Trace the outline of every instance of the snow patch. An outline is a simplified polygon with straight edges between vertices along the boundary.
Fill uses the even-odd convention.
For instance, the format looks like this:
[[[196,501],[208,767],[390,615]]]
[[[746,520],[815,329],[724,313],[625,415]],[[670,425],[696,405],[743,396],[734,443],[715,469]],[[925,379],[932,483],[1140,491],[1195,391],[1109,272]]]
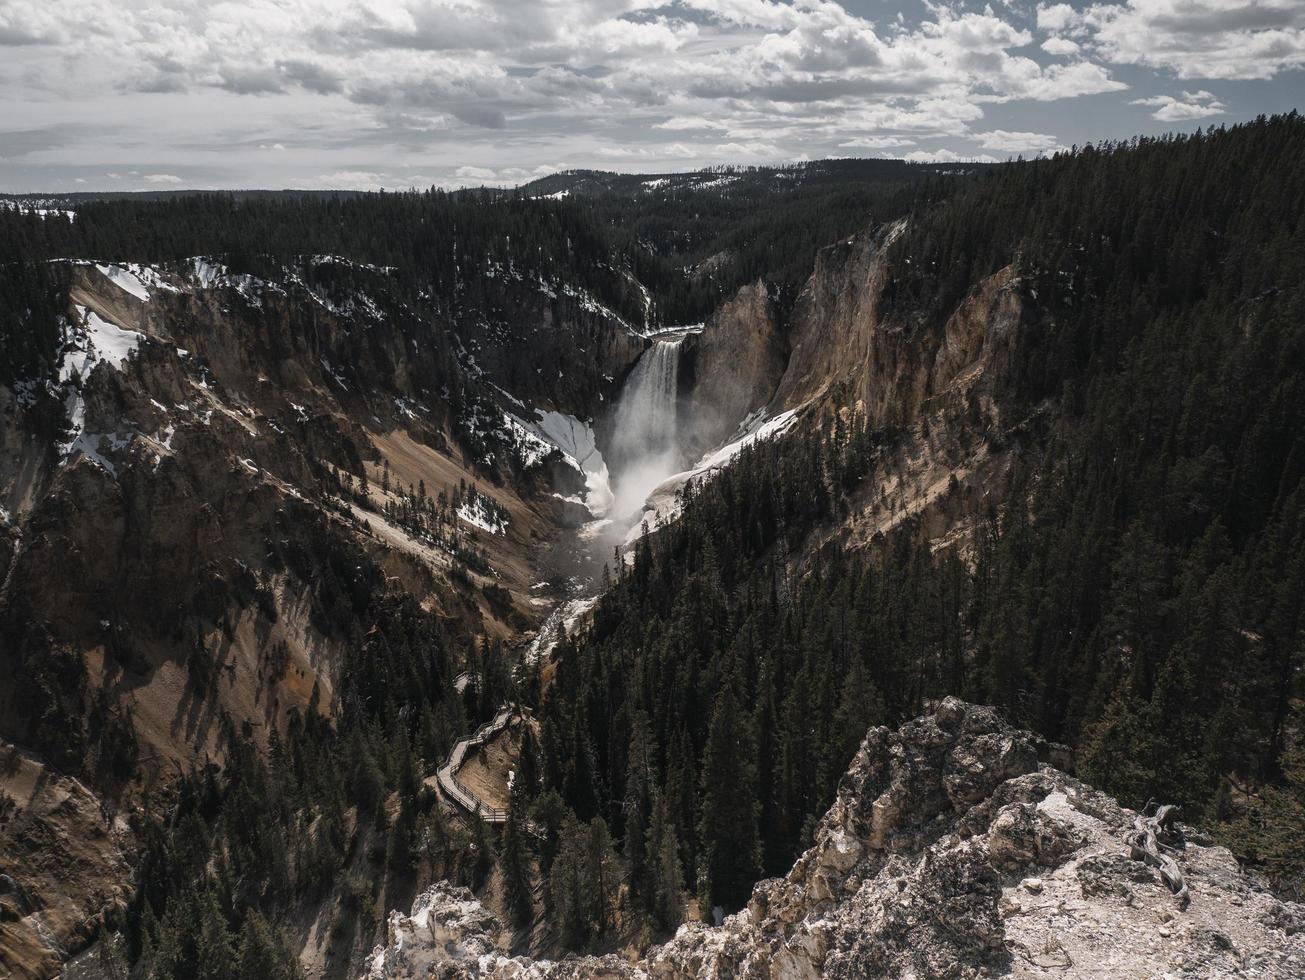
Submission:
[[[458,517],[465,522],[493,534],[502,534],[506,531],[507,521],[493,513],[481,498],[477,496],[463,503],[457,510]]]
[[[96,364],[104,361],[119,370],[124,368],[131,353],[137,349],[145,335],[117,326],[84,306],[77,308],[81,323],[72,325],[66,334],[65,349],[59,370],[59,383],[70,381],[74,375],[84,380]]]
[[[503,415],[504,425],[516,442],[523,466],[529,468],[539,464],[558,449],[553,443],[541,437],[534,427],[506,411]]]
[[[206,289],[210,288],[226,277],[227,273],[226,267],[206,257],[195,257],[190,260],[192,273],[200,287]]]
[[[324,356],[319,359],[323,368],[327,373],[343,390],[348,391],[349,387],[338,372],[328,361]]]
[[[559,452],[566,463],[581,473],[585,480],[586,491],[583,503],[594,517],[602,517],[606,515],[613,501],[607,465],[597,447],[595,433],[589,424],[565,413],[535,409],[536,420],[531,422],[505,412],[505,420],[511,429],[518,434],[528,447],[525,457],[528,465],[533,465],[555,450]]]
[[[55,207],[45,206],[60,203],[56,201],[43,199],[31,201],[16,200],[11,198],[0,199],[0,208],[36,215],[43,219],[53,216],[64,217],[73,222],[76,218],[76,211]]]
[[[285,290],[278,285],[248,274],[234,274],[225,266],[207,257],[200,256],[189,259],[192,277],[200,288],[207,289],[226,287],[235,289],[248,304],[254,307],[261,307],[264,295],[270,293],[285,295]],[[164,288],[172,288],[163,283]]]
[[[130,356],[144,338],[143,334],[119,327],[85,307],[76,307],[80,320],[68,324],[65,331],[65,345],[58,371],[58,383],[65,388],[64,404],[69,423],[68,437],[59,445],[60,456],[68,458],[77,453],[84,455],[111,473],[116,473],[113,464],[100,453],[106,440],[110,449],[119,449],[131,442],[131,436],[121,437],[111,433],[86,433],[85,428],[85,404],[81,388],[97,365],[104,363],[120,371],[124,369]]]
[[[149,302],[150,294],[141,278],[125,267],[117,265],[106,265],[98,264],[94,267],[110,281],[119,288],[142,302]]]

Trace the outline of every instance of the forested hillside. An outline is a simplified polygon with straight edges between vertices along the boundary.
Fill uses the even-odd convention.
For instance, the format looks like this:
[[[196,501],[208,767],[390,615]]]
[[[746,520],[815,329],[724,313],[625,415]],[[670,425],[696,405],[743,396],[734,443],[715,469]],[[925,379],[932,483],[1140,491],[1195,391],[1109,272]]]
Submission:
[[[579,198],[630,259],[638,277],[654,291],[666,323],[702,322],[720,301],[742,285],[762,278],[775,289],[784,307],[791,303],[811,270],[815,251],[863,228],[869,221],[888,221],[902,214],[913,198],[912,185],[931,177],[944,184],[992,168],[984,164],[949,165],[911,164],[899,160],[845,159],[809,162],[785,167],[720,167],[688,174],[631,175],[578,171],[544,177],[520,189],[525,194]]]
[[[700,902],[738,908],[756,876],[784,870],[825,808],[866,724],[901,721],[947,693],[1000,705],[1012,718],[1076,748],[1082,773],[1137,807],[1152,799],[1175,802],[1289,887],[1301,888],[1302,862],[1291,842],[1305,824],[1300,677],[1305,664],[1305,230],[1305,123],[1293,116],[1195,137],[1100,147],[926,188],[915,200],[907,233],[894,245],[889,315],[909,331],[934,330],[970,285],[1011,261],[1036,292],[1039,315],[1021,338],[1003,401],[1028,420],[1020,432],[987,434],[1023,446],[1004,505],[986,515],[968,553],[932,549],[917,527],[905,527],[866,553],[845,553],[837,539],[808,557],[804,548],[854,507],[902,435],[827,415],[818,429],[745,451],[728,471],[690,495],[679,520],[644,541],[597,609],[591,634],[564,655],[545,699],[547,780],[586,818],[599,815],[627,845],[636,890],[651,909],[657,891],[641,836],[663,808],[674,827],[685,880],[696,883]]]
[[[912,199],[908,188],[932,174],[944,182],[983,168],[950,169],[891,161],[846,160],[779,168],[733,169],[659,178],[612,174],[560,174],[512,191],[406,192],[361,195],[345,193],[207,194],[69,199],[77,218],[0,209],[0,263],[77,255],[149,263],[173,262],[197,255],[216,256],[236,271],[265,276],[303,255],[344,255],[355,261],[394,269],[412,293],[429,292],[451,305],[476,303],[484,281],[510,270],[549,282],[561,278],[581,285],[636,326],[700,322],[740,285],[761,278],[783,288],[790,299],[810,272],[816,250],[867,225],[899,215]]]
[[[195,195],[74,201],[75,217],[0,209],[0,660],[19,680],[0,694],[8,779],[69,777],[91,817],[67,832],[0,795],[5,867],[55,880],[69,840],[93,839],[112,852],[59,925],[117,978],[358,976],[391,911],[441,877],[469,887],[512,921],[516,950],[643,950],[685,919],[741,909],[759,877],[784,874],[810,841],[869,725],[898,725],[950,695],[997,706],[1011,722],[1072,749],[1080,775],[1132,807],[1168,802],[1288,893],[1305,888],[1305,169],[1305,122],[1295,114],[1190,136],[1098,146],[997,167],[916,167],[880,160],[648,177],[562,173],[513,192]],[[710,430],[724,433],[653,526],[611,557],[595,602],[552,549],[625,517],[587,508],[624,382],[663,326],[701,323],[694,368],[666,385],[672,414],[696,408],[691,394],[760,363],[759,399]],[[435,773],[453,745],[506,704],[523,705],[495,827],[441,794]],[[0,954],[31,941],[12,962],[62,964],[32,900],[1,891]],[[548,441],[544,418],[562,422],[571,441]]]

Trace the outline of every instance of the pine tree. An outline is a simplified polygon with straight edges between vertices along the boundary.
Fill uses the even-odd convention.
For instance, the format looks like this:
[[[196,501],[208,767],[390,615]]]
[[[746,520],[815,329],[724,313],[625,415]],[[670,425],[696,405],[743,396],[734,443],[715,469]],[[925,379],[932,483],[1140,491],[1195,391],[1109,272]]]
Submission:
[[[513,925],[520,927],[530,922],[533,910],[531,896],[529,863],[519,822],[520,816],[515,795],[509,810],[508,817],[504,826],[500,857],[500,865],[503,876],[505,902]]]
[[[472,839],[471,846],[473,859],[470,870],[470,885],[474,890],[482,886],[494,864],[495,854],[488,825],[478,812],[471,815]]]
[[[1145,800],[1156,776],[1145,760],[1151,756],[1145,751],[1149,736],[1143,705],[1128,693],[1126,680],[1110,701],[1101,720],[1092,726],[1085,735],[1081,764],[1084,777],[1095,785],[1112,787],[1129,798]]]
[[[738,706],[731,678],[717,696],[704,752],[701,776],[701,808],[698,833],[701,844],[699,897],[703,910],[718,906],[731,913],[745,904],[761,871],[755,791],[755,745],[748,716]]]
[[[574,950],[583,949],[593,933],[590,911],[591,884],[586,875],[585,846],[588,836],[585,827],[572,816],[568,816],[560,831],[557,852],[551,863],[549,874],[549,912],[553,927],[563,948]]]
[[[240,980],[251,980],[256,977],[262,980],[297,980],[301,973],[296,959],[283,945],[274,931],[257,909],[251,909],[246,916],[241,928],[236,959],[236,977]]]
[[[194,942],[197,980],[239,980],[233,972],[235,953],[232,937],[216,896],[211,890],[206,888],[199,894],[196,909],[198,920],[193,925],[195,932]]]
[[[624,855],[632,890],[647,908],[651,907],[655,890],[652,879],[660,837],[654,838],[650,846],[646,835],[651,799],[652,760],[650,756],[651,736],[646,715],[639,711],[632,722],[628,756],[629,771],[626,778],[626,792],[623,806],[624,824]]]
[[[585,876],[590,895],[589,918],[596,936],[601,937],[606,935],[612,924],[620,880],[620,866],[606,822],[600,817],[595,817],[589,822],[585,843]]]
[[[683,876],[681,860],[674,824],[670,821],[664,797],[658,793],[652,809],[652,820],[648,829],[647,848],[652,864],[652,882],[650,910],[659,929],[670,932],[678,927],[683,917]]]

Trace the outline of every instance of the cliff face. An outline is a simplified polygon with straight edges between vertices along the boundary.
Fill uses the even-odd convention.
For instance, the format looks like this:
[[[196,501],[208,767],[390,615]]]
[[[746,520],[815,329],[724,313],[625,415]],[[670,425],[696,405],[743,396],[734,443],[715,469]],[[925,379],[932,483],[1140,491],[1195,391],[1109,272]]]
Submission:
[[[691,429],[688,436],[691,459],[727,440],[743,419],[770,402],[787,363],[787,348],[774,303],[765,284],[759,281],[743,287],[710,317],[701,333],[687,336],[684,347],[686,383],[683,396],[691,406]]]
[[[854,546],[865,546],[909,520],[917,521],[922,534],[933,543],[966,543],[979,515],[1002,500],[1013,449],[1024,451],[1023,431],[1035,411],[1007,397],[1014,353],[1023,336],[1042,314],[1033,291],[1010,266],[973,285],[958,306],[942,320],[930,320],[891,304],[894,274],[892,246],[905,226],[900,222],[872,229],[822,250],[785,326],[786,362],[766,411],[771,417],[794,410],[811,422],[837,414],[849,421],[858,416],[887,437],[874,460],[864,491],[841,525],[828,531]]]
[[[9,813],[0,801],[0,839],[6,859],[4,872],[0,872],[0,965],[6,977],[37,978],[59,975],[64,957],[58,945],[71,949],[90,941],[106,917],[125,913],[130,892],[126,842],[131,835],[123,819],[108,819],[98,800],[80,781],[60,774],[31,754],[0,741],[0,768],[4,772],[3,787],[17,803]]]
[[[785,321],[760,282],[743,288],[709,319],[701,332],[685,338],[681,417],[687,458],[693,459],[728,442],[743,425],[754,432],[761,421],[796,413],[806,425],[827,422],[835,414],[850,422],[857,418],[885,436],[861,495],[843,522],[822,532],[863,547],[911,519],[931,542],[965,544],[980,514],[1004,499],[1006,477],[1017,454],[1038,447],[1024,435],[1040,408],[1021,405],[1010,395],[1015,351],[1043,315],[1034,291],[1011,265],[973,285],[950,315],[934,320],[892,304],[895,267],[892,246],[906,226],[900,222],[878,226],[821,250],[813,270]]]
[[[860,405],[875,425],[910,424],[929,414],[961,410],[971,392],[983,401],[982,410],[990,413],[992,387],[1002,379],[1021,326],[1036,315],[1036,300],[1010,266],[975,284],[953,313],[941,325],[922,322],[913,315],[890,309],[886,299],[892,280],[889,249],[906,226],[899,222],[873,229],[823,250],[794,308],[789,331],[792,353],[773,401],[778,408],[792,408],[834,393],[843,404]]]
[[[823,249],[818,255],[813,271],[794,307],[789,328],[790,358],[775,398],[775,404],[790,407],[805,403],[828,391],[836,382],[862,378],[868,381],[873,370],[884,368],[879,349],[882,345],[881,311],[884,289],[890,279],[886,252],[902,228],[900,224],[874,229]]]
[[[407,978],[740,978],[806,980],[815,978],[1037,976],[1297,977],[1305,973],[1305,906],[1280,901],[1241,870],[1229,852],[1192,831],[1172,827],[1168,844],[1190,892],[1187,901],[1172,892],[1152,866],[1134,858],[1130,837],[1142,817],[1042,760],[1061,761],[1058,748],[1004,723],[994,710],[948,698],[936,710],[893,731],[882,726],[868,732],[809,848],[785,878],[759,882],[747,908],[715,928],[693,922],[634,964],[609,956],[538,962],[506,955],[503,926],[465,890],[437,884],[416,899],[411,915],[391,914],[387,944],[375,950],[367,980]]]

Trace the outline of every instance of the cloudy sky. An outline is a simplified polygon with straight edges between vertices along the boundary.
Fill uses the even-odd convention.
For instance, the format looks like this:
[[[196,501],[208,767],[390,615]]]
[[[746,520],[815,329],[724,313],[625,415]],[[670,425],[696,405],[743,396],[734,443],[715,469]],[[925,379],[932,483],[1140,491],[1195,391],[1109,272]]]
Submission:
[[[200,187],[392,188],[522,182],[551,170],[581,167],[647,172],[840,156],[895,156],[914,160],[1003,159],[1083,142],[1227,123],[1305,105],[1305,0],[1119,0],[1115,2],[993,0],[285,0],[203,3],[190,0],[0,0],[0,192]]]

